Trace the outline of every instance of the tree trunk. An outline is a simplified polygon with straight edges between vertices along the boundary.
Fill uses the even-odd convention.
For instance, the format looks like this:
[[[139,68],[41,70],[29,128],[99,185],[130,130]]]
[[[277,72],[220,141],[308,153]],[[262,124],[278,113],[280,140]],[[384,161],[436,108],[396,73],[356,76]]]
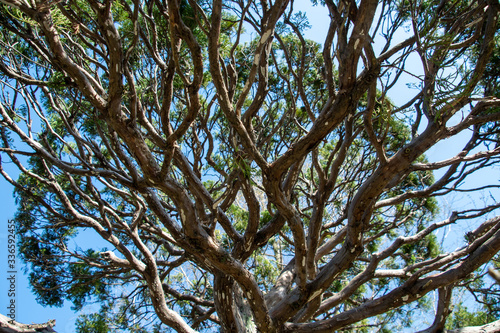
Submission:
[[[23,324],[19,323],[4,315],[0,314],[0,332],[11,333],[21,332],[32,333],[56,333],[53,329],[55,325],[55,320],[51,320],[46,323],[40,324]]]
[[[480,326],[477,326],[461,328],[452,330],[445,330],[444,333],[499,333],[500,331],[500,320],[497,320],[497,321]]]
[[[247,300],[245,299],[241,290],[232,278],[222,273],[216,273],[214,282],[215,294],[215,305],[224,332],[249,333],[256,333],[257,331],[252,312]]]

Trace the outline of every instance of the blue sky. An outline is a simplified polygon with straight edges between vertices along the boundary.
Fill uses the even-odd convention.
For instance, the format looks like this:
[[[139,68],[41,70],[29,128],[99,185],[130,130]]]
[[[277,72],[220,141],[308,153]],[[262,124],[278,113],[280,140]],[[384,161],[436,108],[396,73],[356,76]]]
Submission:
[[[37,323],[43,323],[55,319],[56,321],[56,328],[58,333],[70,333],[74,332],[74,324],[78,316],[71,309],[71,304],[66,302],[64,307],[58,308],[44,307],[37,303],[28,281],[28,273],[24,274],[25,266],[18,257],[16,263],[16,280],[17,284],[16,289],[16,321],[26,324]],[[7,280],[7,233],[8,221],[14,218],[16,211],[16,206],[13,194],[13,186],[0,176],[0,279],[0,313],[5,315],[8,313],[7,309],[10,299],[8,294],[9,284]],[[16,168],[4,158],[2,162],[2,166],[13,179],[17,179],[18,174]]]
[[[16,291],[17,295],[16,302],[16,321],[27,324],[47,322],[47,320],[56,319],[56,328],[58,333],[69,333],[74,332],[74,323],[78,315],[72,312],[70,308],[70,304],[62,308],[46,308],[36,303],[35,296],[31,293],[31,289],[28,283],[28,276],[23,273],[24,266],[18,258],[17,263],[17,284]],[[7,266],[7,226],[8,220],[13,218],[16,210],[13,194],[13,187],[0,176],[0,211],[1,209],[0,221],[0,313],[6,315],[9,299],[8,295]]]

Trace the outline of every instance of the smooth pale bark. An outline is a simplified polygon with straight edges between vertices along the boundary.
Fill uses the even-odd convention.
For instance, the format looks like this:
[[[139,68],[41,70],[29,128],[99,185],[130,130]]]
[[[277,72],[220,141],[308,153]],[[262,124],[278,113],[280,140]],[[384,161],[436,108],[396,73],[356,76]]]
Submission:
[[[442,332],[447,333],[495,333],[500,332],[500,320],[494,322],[486,324],[481,326],[467,327],[451,330],[445,330]]]

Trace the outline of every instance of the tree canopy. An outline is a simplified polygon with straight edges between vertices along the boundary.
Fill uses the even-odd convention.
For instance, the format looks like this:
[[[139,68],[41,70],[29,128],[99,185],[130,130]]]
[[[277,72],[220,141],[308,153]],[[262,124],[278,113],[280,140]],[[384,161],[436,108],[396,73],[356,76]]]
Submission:
[[[313,41],[304,36],[315,19],[296,9],[298,0],[178,0],[0,0],[0,174],[15,187],[20,254],[29,267],[31,287],[42,305],[59,306],[69,299],[77,311],[92,303],[100,304],[100,312],[82,315],[77,322],[77,332],[258,332],[392,332],[419,325],[427,332],[486,324],[500,319],[500,287],[486,278],[488,266],[499,267],[500,227],[497,202],[500,119],[498,1],[434,0],[312,0],[313,5],[322,7],[328,20],[323,41]],[[447,207],[443,199],[468,195],[478,198],[472,206]],[[452,142],[440,160],[428,159],[426,153],[442,142]],[[470,293],[479,305],[457,303],[464,293]],[[394,99],[408,84],[411,95],[403,103]],[[474,186],[471,177],[482,177],[488,183]]]

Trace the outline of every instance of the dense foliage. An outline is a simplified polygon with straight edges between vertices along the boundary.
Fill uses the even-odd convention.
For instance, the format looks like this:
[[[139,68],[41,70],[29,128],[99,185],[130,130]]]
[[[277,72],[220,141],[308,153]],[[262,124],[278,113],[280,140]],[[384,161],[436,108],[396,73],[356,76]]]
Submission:
[[[15,188],[21,256],[28,265],[34,293],[42,305],[59,306],[69,299],[77,312],[90,303],[100,304],[100,312],[82,315],[76,323],[77,332],[185,332],[221,330],[227,332],[395,332],[407,327],[427,328],[426,333],[500,320],[499,287],[486,278],[486,267],[499,265],[500,235],[498,188],[499,130],[500,119],[498,1],[338,0],[312,1],[329,15],[321,42],[305,38],[315,19],[296,9],[298,1],[110,0],[1,0],[0,5],[0,97],[1,173]],[[465,194],[476,199],[473,206],[444,204]],[[443,142],[450,142],[439,159],[425,157]],[[478,175],[488,183],[475,186],[469,179]]]

